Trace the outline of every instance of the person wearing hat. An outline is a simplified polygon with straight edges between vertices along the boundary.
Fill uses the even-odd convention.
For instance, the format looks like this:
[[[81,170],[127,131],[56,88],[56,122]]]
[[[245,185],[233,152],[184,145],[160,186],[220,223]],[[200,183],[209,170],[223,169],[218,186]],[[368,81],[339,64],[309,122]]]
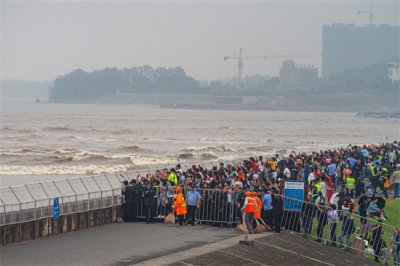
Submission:
[[[200,207],[200,199],[201,197],[199,192],[197,191],[196,190],[196,185],[193,181],[190,185],[191,186],[191,190],[188,192],[187,197],[187,204],[188,208],[187,209],[188,213],[185,224],[187,224],[187,223],[190,218],[190,222],[193,227],[195,224],[196,209]]]
[[[176,188],[176,193],[174,196],[174,203],[173,207],[177,216],[179,221],[179,225],[182,226],[184,221],[184,216],[187,212],[186,203],[184,197],[182,193],[182,189],[179,187]]]
[[[253,227],[254,215],[257,209],[257,203],[253,196],[252,197],[252,192],[248,191],[245,193],[246,197],[245,200],[244,205],[241,210],[242,211],[244,211],[245,215],[245,222],[247,229],[250,234],[253,232]]]

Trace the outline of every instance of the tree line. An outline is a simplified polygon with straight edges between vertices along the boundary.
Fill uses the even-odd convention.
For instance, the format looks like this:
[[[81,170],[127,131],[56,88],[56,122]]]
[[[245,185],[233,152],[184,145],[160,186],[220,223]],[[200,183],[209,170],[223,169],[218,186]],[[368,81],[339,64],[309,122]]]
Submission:
[[[246,79],[243,87],[239,89],[234,80],[224,81],[201,82],[188,75],[182,67],[168,68],[153,68],[148,65],[123,69],[111,68],[89,72],[79,69],[58,77],[49,89],[49,102],[95,102],[118,94],[131,93],[183,94],[201,94],[234,96],[281,95],[310,95],[332,93],[332,92],[343,93],[383,92],[398,93],[398,83],[391,83],[387,78],[383,62],[368,67],[345,71],[335,74],[327,80],[320,79],[316,83],[301,87],[291,88],[284,88],[279,85],[279,77],[259,76],[251,76]]]

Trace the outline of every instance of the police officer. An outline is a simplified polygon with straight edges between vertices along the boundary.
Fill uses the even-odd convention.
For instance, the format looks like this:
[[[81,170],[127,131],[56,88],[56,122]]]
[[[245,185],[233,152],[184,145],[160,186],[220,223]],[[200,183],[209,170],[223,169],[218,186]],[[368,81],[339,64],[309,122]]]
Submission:
[[[133,221],[137,221],[138,215],[139,205],[141,202],[141,192],[139,191],[141,186],[141,184],[137,184],[136,179],[132,179],[132,190],[133,200],[131,209],[132,211],[132,219]]]
[[[143,193],[143,200],[145,212],[146,222],[148,225],[151,221],[152,225],[154,222],[154,203],[153,205],[154,197],[154,191],[151,187],[150,181],[149,183],[147,180]]]
[[[132,188],[132,180],[125,188],[124,192],[125,204],[125,213],[126,211],[125,217],[125,221],[128,222],[132,222],[133,217],[132,212],[133,197]]]
[[[281,224],[283,212],[283,200],[281,196],[275,188],[273,188],[272,191],[272,196],[273,194],[272,201],[273,210],[274,222],[274,227],[276,232],[279,233],[280,233]]]
[[[196,225],[195,224],[195,221],[196,209],[200,207],[200,199],[201,197],[199,192],[197,191],[196,190],[196,185],[193,181],[190,185],[191,186],[191,190],[188,192],[187,197],[187,207],[188,215],[186,216],[186,220],[185,224],[187,224],[189,219],[192,226]]]

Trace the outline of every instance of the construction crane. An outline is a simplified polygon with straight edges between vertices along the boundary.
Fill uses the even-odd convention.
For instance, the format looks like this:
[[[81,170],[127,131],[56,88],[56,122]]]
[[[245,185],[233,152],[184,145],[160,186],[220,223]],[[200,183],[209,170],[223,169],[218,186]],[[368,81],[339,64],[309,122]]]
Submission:
[[[373,25],[374,13],[399,13],[400,11],[398,10],[373,10],[373,6],[372,5],[368,6],[370,7],[369,10],[358,10],[357,13],[358,15],[363,14],[369,14],[369,26],[371,26]]]
[[[263,59],[265,60],[275,58],[290,58],[307,57],[309,56],[304,55],[277,55],[257,56],[242,56],[243,48],[240,48],[238,56],[224,56],[224,61],[226,61],[230,59],[237,59],[238,61],[238,87],[242,89],[243,81],[243,66],[244,68],[243,60],[246,59]]]

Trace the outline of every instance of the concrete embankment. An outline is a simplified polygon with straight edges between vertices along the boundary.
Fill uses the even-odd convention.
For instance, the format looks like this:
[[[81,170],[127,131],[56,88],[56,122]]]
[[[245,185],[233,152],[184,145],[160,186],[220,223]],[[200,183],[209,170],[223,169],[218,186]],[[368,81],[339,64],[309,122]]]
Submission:
[[[120,206],[87,211],[79,213],[75,213],[66,215],[62,215],[57,219],[50,217],[14,224],[5,225],[0,227],[0,242],[4,245],[23,242],[66,233],[86,229],[117,222],[118,217],[120,217]],[[15,215],[20,216],[20,212],[9,212],[5,215]],[[29,213],[31,210],[25,210],[23,211]],[[31,211],[34,212],[33,208]]]

